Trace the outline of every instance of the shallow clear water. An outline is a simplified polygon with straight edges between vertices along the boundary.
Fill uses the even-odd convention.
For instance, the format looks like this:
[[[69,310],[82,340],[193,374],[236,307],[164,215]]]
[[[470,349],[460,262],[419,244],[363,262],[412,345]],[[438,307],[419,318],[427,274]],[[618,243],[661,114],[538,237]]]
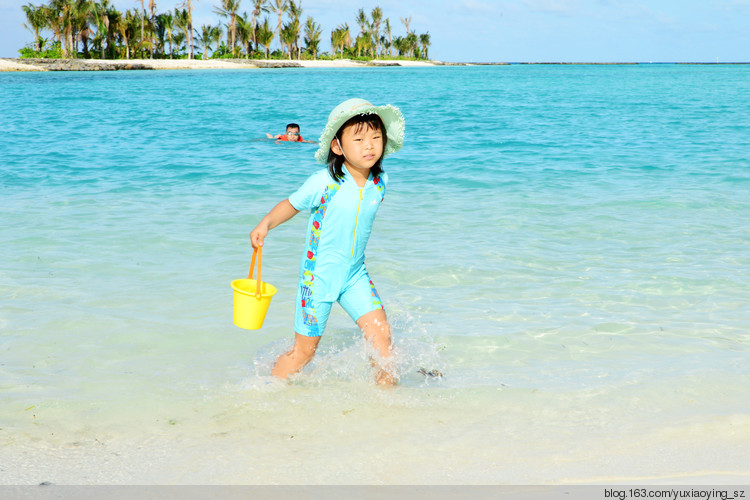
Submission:
[[[1,482],[281,483],[507,483],[750,476],[750,367],[750,66],[520,66],[498,67],[0,74],[0,444]],[[262,331],[250,332],[233,327],[229,281],[246,276],[251,251],[247,234],[262,216],[316,170],[313,144],[275,144],[262,138],[298,121],[305,139],[316,139],[334,105],[353,95],[401,107],[408,125],[405,148],[384,162],[392,180],[368,247],[368,266],[394,326],[401,386],[390,392],[375,388],[360,333],[341,309],[335,310],[315,361],[289,387],[268,377],[274,358],[290,344],[297,265],[306,221],[302,215],[273,231],[265,246],[263,278],[279,288]],[[418,368],[440,370],[446,377],[426,380]]]

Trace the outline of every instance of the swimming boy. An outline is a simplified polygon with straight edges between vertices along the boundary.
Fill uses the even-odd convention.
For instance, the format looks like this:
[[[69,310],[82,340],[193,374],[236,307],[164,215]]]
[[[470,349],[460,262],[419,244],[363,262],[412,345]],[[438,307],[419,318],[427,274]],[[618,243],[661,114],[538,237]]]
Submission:
[[[274,139],[278,141],[299,142],[311,143],[315,143],[315,141],[305,141],[300,134],[300,126],[295,123],[291,123],[286,126],[286,133],[283,135],[279,135],[273,136],[270,134],[266,134],[269,139]]]

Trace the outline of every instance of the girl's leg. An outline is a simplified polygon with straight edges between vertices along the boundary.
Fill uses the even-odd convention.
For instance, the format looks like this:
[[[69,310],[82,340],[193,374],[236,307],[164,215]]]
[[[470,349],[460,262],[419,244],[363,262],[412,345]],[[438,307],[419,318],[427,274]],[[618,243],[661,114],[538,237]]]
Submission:
[[[275,364],[271,372],[272,375],[286,380],[289,376],[298,372],[312,359],[315,353],[321,337],[314,337],[306,336],[295,333],[295,340],[294,345],[291,350],[281,355]]]
[[[387,385],[395,385],[397,381],[390,366],[390,359],[392,355],[391,330],[384,309],[377,309],[365,314],[359,318],[356,322],[359,327],[362,331],[367,341],[371,343],[377,352],[380,358],[379,362],[373,361],[373,366],[378,366],[379,368],[376,378],[378,384]]]

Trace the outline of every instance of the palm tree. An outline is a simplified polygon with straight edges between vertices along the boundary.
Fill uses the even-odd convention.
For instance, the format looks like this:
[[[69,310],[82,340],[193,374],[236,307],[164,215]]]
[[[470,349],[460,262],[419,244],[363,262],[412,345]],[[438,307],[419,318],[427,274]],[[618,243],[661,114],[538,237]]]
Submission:
[[[52,31],[54,39],[59,42],[63,58],[77,57],[79,42],[83,44],[84,57],[92,57],[89,53],[89,43],[93,42],[95,48],[101,51],[101,57],[105,57],[107,49],[113,49],[115,35],[120,33],[112,27],[113,21],[121,14],[112,7],[109,0],[49,0],[48,4],[35,7],[30,4],[22,7],[27,16],[28,24],[23,25],[37,36],[35,43],[37,50],[41,50],[39,33],[43,28],[48,28]],[[146,30],[142,19],[141,29]],[[155,9],[154,0],[149,0]],[[133,36],[128,36],[129,42]]]
[[[287,46],[289,50],[288,53],[288,57],[290,60],[292,59],[293,47],[296,40],[296,34],[298,27],[296,22],[291,22],[284,25],[281,32],[281,41],[282,45]]]
[[[221,31],[218,26],[202,25],[200,31],[196,30],[195,37],[198,43],[203,46],[203,52],[202,59],[205,60],[208,58],[208,51],[211,44],[217,42],[221,37]]]
[[[138,53],[140,58],[142,58],[145,51],[153,52],[154,46],[153,38],[152,37],[153,33],[150,23],[147,26],[147,34],[146,38],[138,40],[139,41],[135,44],[134,51]]]
[[[385,23],[385,32],[387,35],[387,39],[388,53],[389,57],[392,56],[391,48],[393,44],[392,41],[392,36],[391,27],[390,23],[389,18],[386,18]]]
[[[383,14],[382,9],[377,5],[373,10],[371,14],[372,20],[371,28],[372,36],[375,41],[375,58],[379,57],[380,53],[380,26],[382,19]]]
[[[355,45],[357,49],[358,58],[362,52],[366,52],[372,48],[372,39],[369,34],[360,34],[355,41]]]
[[[245,58],[247,58],[249,54],[250,45],[253,35],[253,29],[251,21],[247,17],[247,12],[242,15],[237,15],[237,36],[245,54]]]
[[[152,38],[153,33],[155,0],[149,0],[149,5],[150,15],[147,21],[146,16],[147,12],[146,11],[144,0],[136,0],[136,2],[140,2],[141,8],[139,12],[140,22],[140,39],[137,45],[141,57],[143,56],[142,51],[147,48],[150,49],[150,56],[153,60],[153,52],[154,44]],[[148,27],[148,39],[146,36],[146,28]],[[146,24],[148,20],[148,26]]]
[[[86,58],[90,57],[88,50],[88,41],[93,38],[94,32],[91,28],[90,25],[93,20],[92,12],[95,6],[94,0],[76,0],[72,13],[72,17],[71,21],[73,25],[73,38],[74,52],[77,58],[77,49],[79,39],[84,45],[83,51]]]
[[[269,12],[269,9],[266,5],[266,0],[253,0],[252,22],[253,32],[252,38],[255,45],[254,50],[257,50],[258,43],[257,38],[257,31],[258,23],[257,25],[258,18],[262,12]]]
[[[366,34],[368,28],[369,22],[366,14],[363,9],[359,9],[356,19],[355,19],[360,28],[360,34],[362,35]]]
[[[267,60],[269,57],[269,49],[275,35],[275,33],[270,27],[268,18],[264,18],[263,24],[257,25],[256,36],[256,42],[264,46],[265,50],[265,56]]]
[[[94,41],[95,47],[98,46],[101,52],[101,57],[103,60],[106,56],[105,51],[106,47],[105,43],[109,35],[109,29],[110,23],[108,13],[109,8],[110,10],[109,0],[101,0],[100,2],[95,4],[91,14],[93,22],[96,27],[97,32]]]
[[[193,26],[192,13],[193,9],[192,0],[184,0],[183,4],[183,9],[186,13],[186,24],[185,29],[186,41],[188,52],[188,59],[194,59],[193,38]]]
[[[137,58],[137,55],[141,48],[141,44],[143,40],[138,40],[138,34],[139,22],[142,18],[142,16],[138,15],[135,10],[131,11],[127,11],[124,20],[127,26],[127,30],[129,33],[129,40],[130,44],[129,49],[133,56]]]
[[[115,57],[117,49],[116,39],[119,34],[119,25],[123,22],[122,17],[122,13],[115,9],[114,7],[108,6],[106,12],[106,17],[108,21],[108,25],[106,35],[107,49],[108,57],[113,58]]]
[[[412,17],[410,16],[407,18],[400,18],[401,22],[405,25],[407,34],[411,32],[410,31],[409,26],[412,20]]]
[[[221,6],[214,9],[214,13],[218,14],[222,17],[225,17],[229,19],[227,35],[227,43],[230,47],[230,49],[234,55],[237,31],[237,12],[239,9],[241,0],[221,0]]]
[[[76,57],[77,53],[76,46],[79,33],[87,28],[88,24],[88,16],[93,4],[90,0],[51,0],[48,12],[49,16],[48,21],[55,24],[53,32],[59,29],[63,48],[63,57]]]
[[[166,12],[168,13],[159,14],[156,19],[157,24],[164,33],[169,43],[169,48],[170,52],[169,57],[171,60],[173,57],[173,39],[174,21],[174,17],[171,12]],[[167,50],[163,50],[164,55]]]
[[[278,19],[277,32],[279,34],[280,44],[283,51],[283,42],[281,41],[281,37],[283,17],[284,13],[288,10],[288,0],[274,0],[274,3],[271,4],[271,10],[278,15]]]
[[[133,41],[134,36],[136,32],[138,19],[133,11],[127,10],[124,16],[118,24],[118,29],[119,33],[122,38],[125,49],[125,53],[126,59],[130,59],[130,45]]]
[[[367,15],[363,9],[359,9],[356,19],[356,21],[360,28],[360,33],[355,42],[357,49],[357,56],[360,57],[363,50],[366,51],[371,45],[366,38],[371,42],[371,37],[369,33],[370,25]]]
[[[213,27],[211,33],[213,37],[213,41],[216,45],[218,50],[222,44],[221,39],[223,35],[221,25],[216,25],[218,26]]]
[[[343,27],[342,36],[342,59],[344,54],[344,50],[350,49],[352,45],[352,39],[348,25],[348,23],[344,23]]]
[[[59,28],[59,39],[61,43],[63,56],[65,58],[71,57],[73,49],[73,11],[75,7],[75,0],[51,0],[48,13],[50,17],[47,19],[51,24],[54,23],[53,32],[57,32]]]
[[[106,18],[107,26],[105,35],[107,46],[107,53],[109,58],[114,58],[116,49],[116,37],[118,33],[117,26],[121,21],[123,15],[113,6],[111,6],[107,0],[101,0],[100,4],[106,11],[105,20]]]
[[[206,33],[208,28],[210,31],[210,26],[202,25],[200,33],[196,29],[195,37],[196,41],[201,45],[205,46],[204,47],[202,58],[205,60],[208,50],[207,46],[210,42],[209,43],[210,37],[210,33]]]
[[[149,0],[149,11],[150,13],[149,20],[151,36],[153,37],[156,27],[156,17],[155,13],[156,5],[155,0]],[[150,58],[153,59],[154,46],[153,39],[151,40],[152,44],[150,54]]]
[[[76,35],[75,42],[77,54],[77,44],[80,40],[83,44],[83,54],[85,58],[91,58],[89,51],[88,44],[96,35],[92,25],[96,25],[96,15],[95,11],[96,5],[92,0],[87,0],[78,6],[75,19]]]
[[[48,25],[53,32],[53,36],[60,43],[63,59],[68,57],[67,19],[68,18],[66,1],[62,0],[51,0],[45,8],[45,14]]]
[[[91,24],[96,30],[95,34],[92,40],[92,46],[93,50],[100,52],[102,60],[105,56],[105,50],[106,46],[105,43],[107,27],[104,21],[106,18],[106,11],[102,11],[100,8],[100,4],[96,3],[91,13]]]
[[[422,34],[419,36],[419,40],[421,44],[423,52],[425,59],[429,59],[428,52],[428,48],[431,44],[431,39],[429,33],[429,32]]]
[[[154,44],[153,48],[161,59],[166,57],[166,49],[167,39],[166,28],[160,18],[161,14],[156,15],[152,24],[152,33]],[[153,57],[153,49],[152,51],[152,59]]]
[[[184,34],[185,38],[184,40],[186,44],[188,59],[193,59],[192,30],[192,17],[187,9],[175,9],[174,22],[177,28]]]
[[[145,13],[145,9],[144,0],[135,0],[140,2],[141,6],[141,11],[140,9],[139,13],[141,20],[141,40],[145,39],[144,38],[144,31]]]
[[[174,34],[174,44],[177,48],[177,55],[180,56],[182,50],[183,44],[184,44],[186,40],[186,36],[184,32],[180,31],[179,31],[175,33]]]
[[[54,37],[60,45],[63,57],[67,57],[67,53],[65,48],[64,35],[65,30],[64,21],[64,17],[61,10],[57,9],[51,2],[50,5],[41,7],[46,26],[52,31]]]
[[[44,10],[42,6],[36,7],[31,4],[29,4],[22,7],[26,15],[28,23],[23,25],[33,33],[35,37],[34,41],[35,45],[35,50],[39,53],[41,50],[40,42],[41,38],[40,34],[41,30],[45,28],[47,24]]]
[[[406,50],[405,47],[405,39],[402,37],[398,36],[394,38],[392,43],[396,50],[399,56],[400,56],[404,55]]]
[[[313,18],[308,16],[305,25],[305,36],[304,40],[307,50],[312,53],[313,59],[316,60],[319,48],[320,38],[322,34],[320,25],[314,22]]]
[[[297,53],[297,59],[301,58],[300,38],[301,30],[301,24],[300,20],[303,11],[301,5],[302,0],[296,3],[292,0],[288,0],[289,5],[288,9],[291,20],[290,25],[294,32],[294,45],[296,45]]]
[[[338,29],[334,29],[331,33],[331,41],[332,51],[334,59],[339,47],[342,43],[342,32]]]
[[[351,36],[349,30],[348,23],[343,23],[345,24],[341,25],[332,32],[331,41],[332,46],[334,50],[334,53],[339,50],[341,51],[341,56],[343,59],[344,49],[351,47]]]
[[[415,33],[411,32],[407,34],[406,39],[407,49],[409,56],[413,58],[415,57],[415,53],[418,48],[418,39]]]

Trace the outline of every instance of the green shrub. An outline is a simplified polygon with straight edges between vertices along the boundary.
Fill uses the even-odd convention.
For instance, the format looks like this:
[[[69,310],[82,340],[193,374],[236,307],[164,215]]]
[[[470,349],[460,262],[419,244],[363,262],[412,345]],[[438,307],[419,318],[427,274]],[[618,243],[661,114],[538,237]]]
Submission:
[[[36,51],[30,46],[24,47],[18,51],[22,59],[23,58],[36,58],[55,59],[59,59],[63,57],[61,47],[59,42],[54,42],[50,48],[40,51]]]
[[[62,50],[59,42],[55,42],[51,48],[43,51],[40,54],[42,58],[54,59],[58,59],[63,57]]]
[[[30,47],[24,47],[18,51],[20,55],[21,58],[36,58],[40,57],[38,52],[33,49]]]

